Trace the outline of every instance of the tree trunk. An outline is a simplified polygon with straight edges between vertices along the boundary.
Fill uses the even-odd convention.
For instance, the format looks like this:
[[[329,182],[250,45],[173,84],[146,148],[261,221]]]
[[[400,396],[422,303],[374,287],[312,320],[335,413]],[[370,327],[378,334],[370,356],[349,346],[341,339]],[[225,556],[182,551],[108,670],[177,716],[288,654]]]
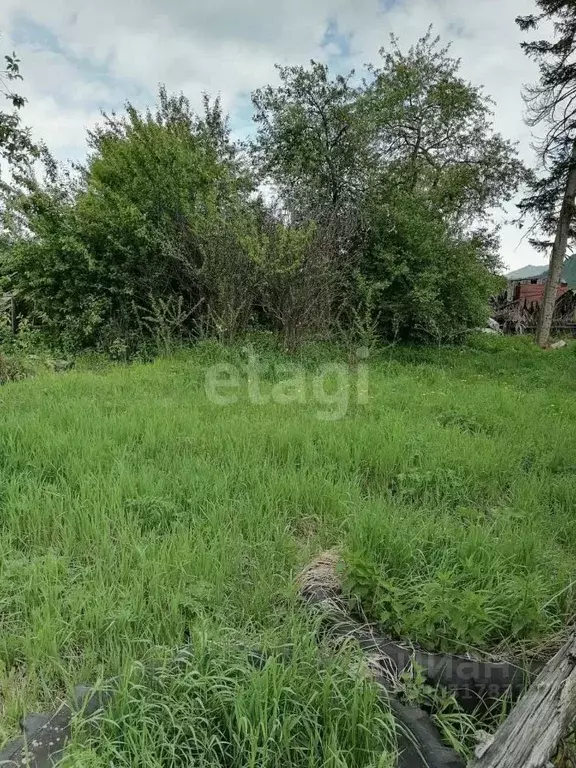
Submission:
[[[565,258],[573,214],[576,195],[576,138],[573,143],[565,193],[558,222],[555,240],[552,251],[548,277],[545,288],[544,300],[537,335],[537,342],[543,349],[548,346],[550,337],[558,287]]]

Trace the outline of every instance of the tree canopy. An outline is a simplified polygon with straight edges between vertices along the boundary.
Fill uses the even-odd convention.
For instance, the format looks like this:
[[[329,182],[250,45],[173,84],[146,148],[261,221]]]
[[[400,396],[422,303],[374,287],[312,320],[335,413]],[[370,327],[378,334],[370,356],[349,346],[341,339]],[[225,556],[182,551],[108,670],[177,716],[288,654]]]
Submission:
[[[45,176],[39,181],[31,169],[4,191],[4,226],[8,238],[0,256],[0,280],[19,297],[20,310],[41,333],[66,348],[112,347],[129,351],[160,337],[214,334],[227,339],[254,327],[280,332],[291,346],[306,337],[391,338],[456,340],[486,319],[498,258],[494,209],[512,198],[526,174],[513,145],[493,129],[490,98],[460,75],[460,64],[431,32],[405,52],[394,39],[362,76],[333,74],[325,63],[278,67],[278,82],[253,92],[255,135],[245,146],[234,141],[218,100],[203,99],[203,111],[196,113],[183,95],[173,96],[160,88],[158,109],[142,112],[127,104],[124,114],[106,116],[89,136],[89,157],[75,172],[65,171],[45,154]]]
[[[11,164],[19,165],[28,162],[31,157],[38,155],[38,149],[32,140],[30,131],[22,125],[20,111],[26,102],[25,98],[15,90],[16,82],[23,80],[20,70],[20,61],[15,53],[4,55],[4,67],[0,69],[0,95],[5,97],[12,109],[8,110],[0,110],[0,157],[4,159]]]

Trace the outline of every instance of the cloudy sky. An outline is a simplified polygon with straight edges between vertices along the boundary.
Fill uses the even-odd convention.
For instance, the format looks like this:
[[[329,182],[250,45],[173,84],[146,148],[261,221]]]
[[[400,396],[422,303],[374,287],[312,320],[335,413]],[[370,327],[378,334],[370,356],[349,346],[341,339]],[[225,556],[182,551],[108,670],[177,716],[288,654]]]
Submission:
[[[522,156],[531,163],[530,133],[523,123],[522,84],[536,79],[537,72],[518,47],[522,36],[514,22],[515,16],[534,12],[533,0],[97,0],[0,0],[0,30],[3,35],[2,50],[15,48],[21,60],[25,82],[22,90],[29,100],[23,118],[61,159],[83,157],[85,129],[97,122],[100,110],[120,107],[126,98],[141,106],[153,103],[158,82],[164,82],[170,90],[182,90],[195,104],[204,90],[221,94],[237,133],[246,133],[250,124],[250,91],[275,79],[274,63],[303,63],[312,58],[328,61],[342,71],[377,59],[377,52],[393,31],[406,46],[418,39],[431,23],[444,40],[453,42],[453,52],[462,58],[462,71],[473,83],[482,84],[496,102],[495,119],[498,129],[520,143]],[[544,261],[541,255],[535,254],[515,227],[504,227],[502,257],[511,268]]]

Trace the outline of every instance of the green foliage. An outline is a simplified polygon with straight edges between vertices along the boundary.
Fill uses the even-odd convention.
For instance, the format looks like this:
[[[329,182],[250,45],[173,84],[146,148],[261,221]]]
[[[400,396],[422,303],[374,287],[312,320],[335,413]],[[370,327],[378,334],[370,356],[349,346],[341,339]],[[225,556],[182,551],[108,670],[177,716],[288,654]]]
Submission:
[[[376,687],[360,679],[355,681],[347,672],[347,667],[358,660],[346,651],[332,658],[323,658],[317,650],[315,638],[304,630],[304,636],[295,637],[288,656],[285,649],[264,654],[260,660],[228,642],[208,641],[206,637],[197,636],[193,645],[174,662],[146,671],[140,664],[130,670],[110,713],[92,725],[98,727],[93,743],[100,756],[100,765],[132,766],[136,763],[157,766],[201,764],[208,767],[227,766],[231,768],[273,768],[286,766],[307,768],[312,765],[358,768],[388,768],[394,764],[394,727],[392,719],[379,700]]]
[[[73,185],[66,175],[54,175],[51,184],[43,186],[30,177],[21,193],[13,196],[13,205],[34,237],[17,232],[20,218],[8,219],[14,237],[5,249],[3,270],[11,290],[19,296],[32,320],[38,323],[52,342],[69,349],[100,345],[107,347],[120,341],[129,347],[142,336],[144,326],[159,306],[179,306],[178,335],[191,335],[195,311],[203,304],[205,312],[220,304],[228,305],[232,298],[225,291],[233,275],[243,284],[238,270],[240,263],[250,265],[244,222],[249,203],[242,197],[247,187],[232,159],[206,128],[206,122],[194,116],[184,98],[169,97],[162,89],[158,112],[141,114],[128,104],[126,117],[111,116],[90,136],[91,156],[79,179]],[[222,268],[222,260],[227,259],[227,274]]]
[[[22,321],[21,326],[17,335],[13,333],[11,321],[11,304],[4,306],[0,300],[0,384],[4,384],[10,381],[16,381],[32,376],[38,366],[38,358],[32,358],[31,353],[38,351],[37,335],[31,330],[26,320]]]
[[[307,221],[289,226],[268,216],[264,226],[262,254],[258,264],[259,294],[261,305],[272,328],[280,333],[286,347],[293,349],[304,338],[328,338],[332,331],[334,308],[337,298],[347,290],[342,284],[340,265],[341,257],[335,253],[337,247],[339,223],[334,221],[321,224],[313,221]]]
[[[332,78],[326,65],[312,60],[308,69],[301,66],[277,67],[281,83],[278,87],[267,86],[254,92],[252,97],[257,134],[251,146],[254,158],[262,176],[278,187],[284,203],[292,210],[317,216],[321,212],[354,202],[354,195],[362,192],[361,179],[364,171],[366,143],[358,110],[358,89],[351,85],[354,71],[345,76],[339,75]]]
[[[480,88],[465,81],[459,74],[460,61],[449,55],[449,48],[441,48],[439,38],[434,38],[430,29],[427,35],[405,53],[399,48],[398,41],[392,36],[390,47],[381,49],[382,65],[368,67],[373,79],[366,89],[364,109],[373,122],[373,141],[379,156],[394,184],[409,192],[418,191],[430,207],[441,212],[443,220],[457,229],[472,229],[492,215],[492,209],[511,199],[524,176],[524,170],[513,144],[494,131],[492,122],[491,101]]]
[[[514,194],[524,173],[514,147],[493,130],[489,99],[459,76],[459,63],[429,34],[404,54],[394,40],[379,66],[369,66],[367,79],[354,85],[354,74],[332,76],[327,66],[313,61],[309,67],[279,67],[280,83],[254,92],[256,135],[246,147],[232,143],[220,103],[205,96],[203,115],[195,114],[184,96],[170,96],[161,87],[157,111],[139,112],[128,102],[124,116],[110,115],[89,136],[90,153],[84,166],[66,173],[44,152],[45,170],[42,180],[23,170],[3,192],[0,283],[16,296],[22,313],[50,344],[62,350],[106,349],[118,360],[168,350],[189,340],[212,336],[230,342],[253,328],[279,331],[289,349],[309,339],[340,337],[373,349],[381,339],[445,342],[462,341],[467,331],[484,323],[498,257],[492,211]],[[268,185],[267,202],[255,196],[256,178]]]
[[[213,335],[223,341],[232,341],[249,327],[259,292],[258,265],[261,261],[264,245],[254,204],[232,196],[224,201],[216,196],[210,196],[197,223],[198,248],[200,259],[197,275],[198,284],[200,288],[199,306],[202,319],[202,335]]]
[[[423,669],[414,663],[402,673],[396,681],[395,690],[396,695],[409,706],[422,708],[430,712],[444,739],[453,749],[467,759],[472,757],[477,740],[478,720],[462,711],[454,695],[442,688],[432,686],[427,683]]]
[[[17,358],[11,355],[9,356],[0,351],[0,385],[12,381],[18,381],[30,375],[30,368]]]
[[[32,159],[38,156],[39,149],[32,140],[30,131],[22,126],[19,110],[25,105],[26,99],[13,89],[14,83],[23,79],[20,70],[20,61],[15,53],[4,55],[4,68],[0,70],[0,96],[8,100],[14,109],[10,112],[0,110],[0,158],[15,166],[27,166]]]
[[[438,503],[453,503],[444,485],[445,476],[427,472],[413,472],[397,477],[404,492],[398,495],[394,512],[385,516],[368,515],[359,520],[353,536],[354,547],[346,556],[345,584],[348,594],[358,598],[367,615],[382,624],[386,631],[398,638],[409,637],[432,650],[483,650],[489,652],[504,643],[520,647],[556,628],[560,631],[563,621],[561,603],[547,601],[542,590],[544,582],[548,582],[552,592],[559,596],[570,577],[570,567],[562,564],[552,545],[536,548],[531,538],[537,534],[532,522],[529,536],[521,537],[518,532],[524,516],[512,509],[494,509],[487,512],[468,506],[457,507],[452,514],[418,514],[409,504],[425,504],[424,499],[437,498]],[[397,522],[409,515],[415,524],[413,537],[406,541],[407,531]],[[454,499],[467,500],[466,484],[461,481],[453,491]]]
[[[414,193],[380,194],[371,201],[367,212],[372,226],[365,243],[362,268],[367,278],[379,286],[380,303],[378,321],[381,333],[389,337],[408,338],[439,343],[459,341],[470,328],[484,327],[488,313],[486,297],[496,290],[497,282],[479,259],[477,246],[468,238],[452,234],[445,221],[428,198]]]
[[[485,650],[540,652],[558,641],[576,613],[576,517],[576,459],[575,346],[545,354],[527,339],[478,335],[461,346],[438,348],[396,345],[370,356],[367,405],[350,408],[339,422],[317,421],[317,402],[252,405],[246,397],[227,407],[210,402],[205,387],[207,368],[229,362],[245,372],[246,352],[238,345],[220,345],[212,339],[150,363],[125,366],[86,358],[65,375],[48,374],[0,387],[0,585],[4,609],[0,638],[1,738],[12,737],[24,712],[49,710],[75,683],[117,677],[140,661],[145,665],[170,657],[201,630],[215,650],[202,657],[202,678],[195,689],[193,663],[183,681],[132,677],[116,711],[129,728],[131,743],[122,742],[118,731],[107,729],[106,749],[129,764],[142,733],[151,756],[165,755],[175,733],[168,719],[172,706],[196,724],[200,739],[210,732],[197,720],[191,692],[200,692],[213,704],[209,659],[216,674],[241,666],[237,679],[223,682],[226,695],[237,692],[250,729],[238,748],[258,741],[256,722],[275,723],[274,684],[246,666],[245,649],[296,646],[294,666],[275,660],[270,671],[296,692],[282,691],[291,713],[300,702],[315,731],[323,708],[320,664],[330,667],[329,692],[342,691],[348,703],[352,690],[347,655],[340,657],[335,671],[324,648],[317,657],[294,585],[294,575],[320,551],[339,545],[365,567],[367,593],[415,643],[451,649],[470,649],[478,638]],[[366,727],[375,739],[386,738],[373,710],[360,704],[355,737],[351,734],[354,710],[337,706],[321,739],[338,726],[336,749],[343,750]],[[330,345],[316,345],[296,357],[310,377],[323,363],[347,358]],[[253,335],[254,350],[269,367],[291,363],[270,334]],[[295,731],[308,750],[311,734],[303,726]],[[149,695],[151,720],[141,719]],[[387,583],[377,594],[371,586],[374,581]]]
[[[559,224],[560,204],[566,192],[569,173],[574,164],[573,152],[576,124],[576,107],[573,89],[574,71],[573,58],[576,47],[576,10],[571,0],[537,0],[536,7],[538,14],[518,18],[517,22],[523,31],[535,30],[542,26],[553,39],[533,39],[523,43],[522,47],[527,56],[539,65],[539,82],[525,87],[524,97],[528,107],[527,122],[530,128],[541,128],[540,140],[537,144],[540,166],[531,179],[528,193],[519,205],[523,217],[533,217],[534,223],[531,228],[531,243],[540,250],[549,251]],[[574,238],[574,210],[568,211],[570,240]]]
[[[499,265],[497,231],[491,219],[494,208],[510,200],[526,175],[514,146],[493,130],[490,100],[480,90],[459,76],[460,65],[429,33],[405,54],[393,38],[390,50],[382,49],[382,66],[369,66],[369,79],[356,88],[351,85],[352,76],[330,78],[327,68],[313,61],[309,69],[298,67],[280,68],[281,85],[258,90],[254,96],[258,132],[251,148],[260,172],[277,189],[281,204],[294,220],[310,216],[323,223],[329,210],[349,224],[334,242],[328,263],[346,285],[347,326],[357,324],[363,297],[357,293],[357,273],[376,288],[380,304],[374,312],[381,337],[442,341],[462,339],[462,333],[485,322],[488,298],[496,286],[491,276]],[[335,256],[342,247],[347,255],[345,267]],[[364,327],[375,326],[364,314]]]

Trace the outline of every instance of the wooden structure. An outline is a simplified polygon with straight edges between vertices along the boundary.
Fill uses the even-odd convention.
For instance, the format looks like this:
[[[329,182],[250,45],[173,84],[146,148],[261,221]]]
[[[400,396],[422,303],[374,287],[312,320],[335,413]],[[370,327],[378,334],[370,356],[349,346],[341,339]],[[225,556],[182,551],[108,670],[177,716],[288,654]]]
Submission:
[[[12,333],[16,333],[17,329],[17,324],[16,303],[14,297],[9,294],[0,294],[0,314],[4,314],[8,315]]]
[[[536,277],[510,282],[507,294],[510,301],[517,302],[528,307],[538,307],[543,302],[545,289],[547,280],[541,277]],[[561,282],[557,289],[557,300],[569,290],[568,286],[566,282]]]
[[[505,333],[520,334],[533,331],[537,328],[540,317],[540,304],[536,301],[519,300],[509,301],[507,293],[493,299],[491,303],[491,315],[499,324]],[[553,331],[576,332],[576,290],[566,289],[560,294],[555,307],[553,323]]]
[[[539,676],[518,702],[505,722],[496,733],[494,738],[471,764],[469,768],[546,768],[557,751],[561,741],[567,736],[576,720],[576,635],[572,635],[555,657],[543,668]]]

